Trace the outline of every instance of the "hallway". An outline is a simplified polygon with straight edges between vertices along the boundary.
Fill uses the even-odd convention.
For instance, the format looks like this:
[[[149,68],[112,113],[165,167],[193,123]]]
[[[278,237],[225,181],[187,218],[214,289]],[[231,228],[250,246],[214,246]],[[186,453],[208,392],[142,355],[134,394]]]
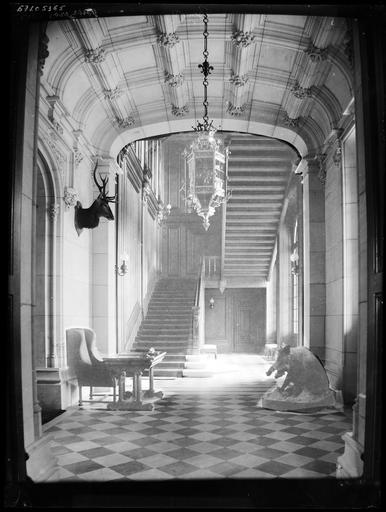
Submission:
[[[334,477],[337,457],[343,453],[344,443],[340,436],[350,428],[351,417],[337,410],[316,414],[279,413],[256,407],[259,397],[266,391],[276,385],[274,379],[264,376],[270,364],[262,356],[245,354],[219,354],[217,360],[207,360],[214,374],[209,378],[186,378],[157,380],[156,384],[165,392],[165,397],[156,404],[153,412],[107,411],[102,403],[85,404],[80,411],[76,405],[46,426],[44,436],[50,434],[52,450],[58,460],[60,481],[117,481],[121,480],[154,481],[181,479],[268,478],[323,478]]]

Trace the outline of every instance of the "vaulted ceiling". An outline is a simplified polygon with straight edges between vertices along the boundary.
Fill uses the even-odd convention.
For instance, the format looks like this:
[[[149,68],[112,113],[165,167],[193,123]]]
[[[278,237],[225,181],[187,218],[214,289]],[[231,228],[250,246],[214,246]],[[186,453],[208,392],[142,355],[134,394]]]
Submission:
[[[146,137],[190,130],[203,115],[203,77],[198,66],[203,60],[203,20],[201,14],[131,16],[55,21],[48,24],[47,30],[49,54],[45,62],[42,78],[42,103],[54,113],[60,123],[65,124],[97,153],[114,156],[129,142]],[[302,156],[317,151],[339,123],[352,97],[350,58],[345,18],[272,15],[209,13],[208,61],[214,68],[210,76],[208,90],[209,116],[220,129],[275,137],[291,143]]]

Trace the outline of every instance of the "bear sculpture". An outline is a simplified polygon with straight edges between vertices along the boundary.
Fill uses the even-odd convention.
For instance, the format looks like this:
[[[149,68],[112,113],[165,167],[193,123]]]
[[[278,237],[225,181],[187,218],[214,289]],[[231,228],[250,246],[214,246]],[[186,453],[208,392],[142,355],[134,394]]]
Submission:
[[[266,393],[262,399],[260,405],[265,408],[280,410],[298,410],[313,409],[324,407],[335,406],[335,399],[333,391],[329,387],[329,382],[324,368],[320,360],[306,347],[291,347],[288,345],[283,345],[278,352],[276,360],[266,373],[268,377],[275,371],[275,380],[286,374],[283,384],[272,391]]]

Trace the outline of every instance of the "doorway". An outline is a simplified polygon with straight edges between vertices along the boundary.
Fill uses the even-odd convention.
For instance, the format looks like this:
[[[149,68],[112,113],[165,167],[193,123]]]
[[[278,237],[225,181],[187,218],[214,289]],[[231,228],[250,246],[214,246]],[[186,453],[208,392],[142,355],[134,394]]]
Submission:
[[[205,339],[207,344],[216,344],[218,353],[262,353],[266,340],[266,288],[241,288],[227,289],[222,293],[217,289],[209,289],[205,289]],[[213,298],[213,307],[209,306],[211,298]]]

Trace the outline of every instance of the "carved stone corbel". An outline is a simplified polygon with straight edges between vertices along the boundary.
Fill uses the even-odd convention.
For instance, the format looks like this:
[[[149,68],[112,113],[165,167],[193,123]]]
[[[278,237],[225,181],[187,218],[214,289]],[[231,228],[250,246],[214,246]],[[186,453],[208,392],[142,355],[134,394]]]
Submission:
[[[64,192],[63,200],[65,204],[65,209],[68,210],[75,205],[78,199],[78,194],[75,188],[71,187],[65,187]]]

